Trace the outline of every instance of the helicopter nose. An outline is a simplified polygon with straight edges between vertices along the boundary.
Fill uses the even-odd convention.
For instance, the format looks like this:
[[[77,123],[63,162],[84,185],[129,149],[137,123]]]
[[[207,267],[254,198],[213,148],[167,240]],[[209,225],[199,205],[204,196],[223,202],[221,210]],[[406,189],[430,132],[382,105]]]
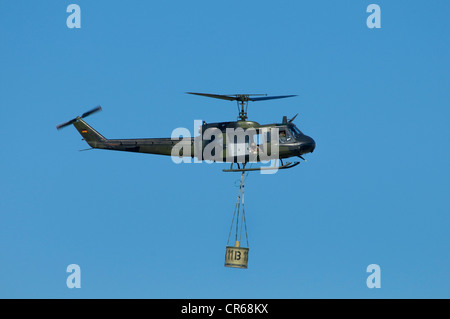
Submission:
[[[311,153],[313,152],[316,146],[316,144],[314,140],[310,137],[309,136],[305,136],[300,146],[300,151],[302,154]]]

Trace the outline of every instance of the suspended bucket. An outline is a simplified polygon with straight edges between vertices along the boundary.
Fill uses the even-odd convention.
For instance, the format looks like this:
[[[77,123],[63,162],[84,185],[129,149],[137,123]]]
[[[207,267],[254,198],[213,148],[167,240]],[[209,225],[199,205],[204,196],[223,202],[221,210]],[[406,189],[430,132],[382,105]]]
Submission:
[[[248,260],[248,256],[249,248],[241,247],[240,246],[240,242],[236,240],[235,246],[227,246],[226,249],[225,263],[225,267],[240,268],[245,269],[247,268]]]

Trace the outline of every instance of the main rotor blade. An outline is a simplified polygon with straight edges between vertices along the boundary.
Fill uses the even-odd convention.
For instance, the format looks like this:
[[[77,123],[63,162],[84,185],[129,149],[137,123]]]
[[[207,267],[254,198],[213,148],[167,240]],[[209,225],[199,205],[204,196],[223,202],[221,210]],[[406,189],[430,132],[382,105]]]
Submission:
[[[239,101],[243,102],[250,101],[259,101],[277,99],[292,97],[297,96],[295,95],[273,96],[268,96],[265,94],[244,94],[224,95],[214,94],[202,93],[186,92],[189,94],[197,95],[202,96],[233,101]],[[253,96],[264,96],[262,97],[251,97]]]
[[[263,97],[249,98],[250,101],[260,101],[267,100],[278,99],[291,97],[298,96],[296,95],[285,95],[283,96],[269,96]]]
[[[102,110],[101,106],[97,106],[97,107],[91,110],[86,112],[81,115],[81,118],[84,118],[92,114]]]
[[[222,95],[215,94],[199,93],[190,92],[186,92],[186,93],[196,95],[208,97],[227,100],[233,101],[238,99],[234,96]]]

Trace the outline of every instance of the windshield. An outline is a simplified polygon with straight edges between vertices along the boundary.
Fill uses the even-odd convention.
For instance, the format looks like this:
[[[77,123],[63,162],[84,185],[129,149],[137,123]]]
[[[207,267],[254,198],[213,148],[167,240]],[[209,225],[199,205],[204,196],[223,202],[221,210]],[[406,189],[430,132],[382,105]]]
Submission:
[[[303,134],[296,126],[292,124],[292,125],[289,126],[289,128],[292,134],[295,138],[298,138],[302,136]]]

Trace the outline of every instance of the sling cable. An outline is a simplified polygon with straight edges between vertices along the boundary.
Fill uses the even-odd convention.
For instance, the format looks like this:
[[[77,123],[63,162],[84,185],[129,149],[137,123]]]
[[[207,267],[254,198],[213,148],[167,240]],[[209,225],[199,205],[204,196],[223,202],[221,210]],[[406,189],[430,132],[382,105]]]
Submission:
[[[225,266],[228,267],[247,269],[249,248],[246,220],[245,215],[244,195],[245,191],[245,172],[242,172],[239,191],[229,233],[227,242],[225,260]],[[246,247],[241,246],[242,236],[245,231]],[[230,246],[230,238],[234,238],[234,246]]]

